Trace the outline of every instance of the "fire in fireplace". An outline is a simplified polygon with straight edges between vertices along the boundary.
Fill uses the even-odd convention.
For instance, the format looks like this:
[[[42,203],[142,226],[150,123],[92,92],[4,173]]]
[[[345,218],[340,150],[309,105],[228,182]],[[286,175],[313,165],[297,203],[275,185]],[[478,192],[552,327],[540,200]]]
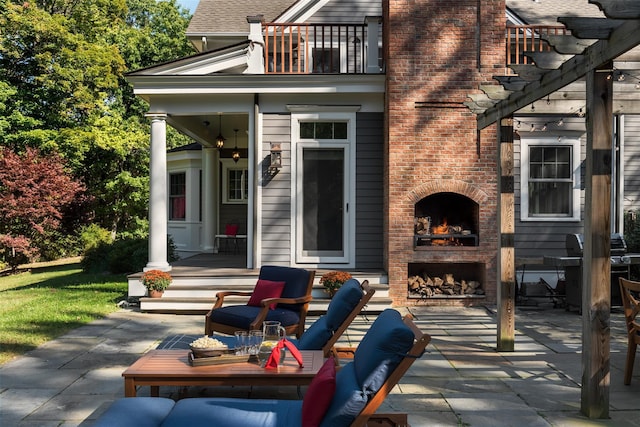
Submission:
[[[477,203],[467,197],[455,193],[443,192],[428,196],[419,201],[415,206],[414,233],[414,246],[478,246],[478,222],[479,208]]]

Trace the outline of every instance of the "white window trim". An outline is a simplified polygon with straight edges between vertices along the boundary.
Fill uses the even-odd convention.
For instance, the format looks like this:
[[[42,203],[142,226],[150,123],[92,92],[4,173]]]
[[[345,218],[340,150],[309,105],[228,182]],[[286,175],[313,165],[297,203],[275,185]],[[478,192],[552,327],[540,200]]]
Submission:
[[[316,113],[309,112],[309,106],[291,106],[287,108],[292,111],[291,122],[291,150],[292,154],[291,165],[292,170],[291,177],[292,198],[291,209],[292,224],[291,243],[291,258],[296,265],[332,267],[355,267],[355,188],[356,146],[356,112],[360,106],[336,107],[333,112],[328,112],[320,107]],[[300,243],[298,233],[298,224],[297,213],[299,208],[298,204],[298,181],[297,162],[299,145],[307,147],[314,146],[330,148],[331,147],[344,147],[348,161],[347,170],[351,171],[347,187],[349,192],[348,197],[345,201],[349,207],[349,214],[347,218],[346,242],[344,259],[340,259],[328,257],[299,257],[297,253]],[[348,122],[347,139],[314,141],[307,139],[300,139],[300,123],[305,121],[344,121]],[[306,111],[296,113],[295,111]]]
[[[247,204],[249,195],[247,192],[247,199],[239,200],[228,200],[228,170],[247,170],[247,179],[249,179],[248,174],[248,163],[247,159],[240,159],[237,163],[232,160],[234,159],[220,159],[222,167],[222,204]]]
[[[552,222],[575,222],[580,221],[581,203],[581,174],[580,170],[581,162],[581,148],[580,139],[576,137],[554,137],[526,138],[522,137],[521,142],[520,201],[520,211],[521,221]],[[528,193],[529,183],[529,147],[536,146],[571,146],[571,160],[573,171],[572,204],[572,212],[571,216],[529,216],[529,197]]]
[[[167,220],[170,224],[171,222],[180,223],[185,223],[189,217],[189,187],[188,183],[189,175],[185,169],[167,170]],[[171,218],[171,207],[173,198],[171,192],[171,176],[174,175],[180,175],[180,174],[184,175],[185,185],[185,192],[184,196],[185,200],[185,218]]]

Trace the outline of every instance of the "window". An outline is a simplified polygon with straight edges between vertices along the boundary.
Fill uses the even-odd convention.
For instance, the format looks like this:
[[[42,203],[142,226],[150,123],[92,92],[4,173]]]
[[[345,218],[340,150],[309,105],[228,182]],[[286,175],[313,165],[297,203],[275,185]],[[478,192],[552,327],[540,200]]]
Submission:
[[[340,140],[344,140],[348,138],[347,129],[347,122],[329,122],[320,121],[316,122],[300,122],[300,139],[321,139]]]
[[[169,188],[169,220],[180,220],[184,221],[186,218],[186,172],[181,172],[179,173],[171,173],[169,176],[170,183]]]
[[[313,61],[313,73],[339,73],[341,67],[340,54],[340,50],[335,48],[314,48],[312,53]]]
[[[247,159],[241,159],[237,164],[230,159],[221,159],[222,167],[222,187],[223,203],[232,204],[246,204],[248,201],[249,184],[248,175]]]
[[[559,140],[548,138],[532,140],[522,138],[521,202],[521,220],[534,220],[538,221],[551,220],[580,220],[580,144],[578,139],[571,139],[563,138]]]

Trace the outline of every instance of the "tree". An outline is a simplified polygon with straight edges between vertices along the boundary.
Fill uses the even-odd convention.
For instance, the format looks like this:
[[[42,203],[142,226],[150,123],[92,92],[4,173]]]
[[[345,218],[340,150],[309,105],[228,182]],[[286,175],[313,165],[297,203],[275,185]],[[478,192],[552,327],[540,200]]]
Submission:
[[[148,196],[149,125],[144,116],[148,106],[133,95],[133,90],[124,77],[125,72],[193,53],[185,34],[189,19],[188,10],[178,8],[175,0],[56,0],[18,1],[0,0],[0,146],[10,148],[16,152],[24,152],[27,147],[37,148],[41,153],[58,153],[64,160],[73,176],[82,177],[94,203],[88,207],[91,212],[77,212],[76,217],[92,214],[96,223],[114,233],[138,233],[146,228]],[[170,130],[168,136],[170,146],[186,143],[187,139]]]
[[[70,212],[69,207],[84,200],[84,186],[73,178],[65,171],[63,160],[56,154],[42,155],[37,149],[27,148],[22,156],[7,148],[3,148],[0,154],[0,197],[3,202],[0,206],[0,249],[6,261],[14,267],[34,256],[44,248],[47,236],[60,230],[65,222],[74,222],[69,219]]]

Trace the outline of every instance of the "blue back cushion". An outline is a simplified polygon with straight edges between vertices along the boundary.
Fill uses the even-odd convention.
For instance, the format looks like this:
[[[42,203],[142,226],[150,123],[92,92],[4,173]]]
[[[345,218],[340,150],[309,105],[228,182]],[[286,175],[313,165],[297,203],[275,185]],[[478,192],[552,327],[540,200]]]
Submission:
[[[260,270],[259,278],[274,281],[284,281],[285,285],[281,295],[282,298],[298,298],[306,295],[310,274],[310,272],[304,269],[281,266],[262,266]],[[278,304],[278,308],[283,308],[299,312],[301,308],[301,305],[291,304]]]
[[[327,325],[326,316],[322,316],[317,320],[306,330],[304,332],[300,339],[295,343],[299,350],[321,350],[322,348],[332,336],[332,330]]]
[[[385,309],[377,318],[358,346],[354,355],[355,375],[364,392],[370,395],[376,393],[388,376],[397,366],[413,345],[415,335],[411,329],[405,325],[399,312],[392,309]]]
[[[326,318],[327,325],[333,332],[343,323],[346,318],[357,305],[363,297],[363,291],[357,279],[350,279],[340,287],[332,299],[327,309]]]
[[[389,375],[393,371],[413,345],[414,339],[414,332],[403,323],[400,313],[392,309],[387,309],[380,314],[365,335],[356,350],[353,360],[338,371],[336,379],[336,391],[331,404],[322,422],[321,427],[327,427],[348,426],[362,410],[368,401],[380,388]]]
[[[332,299],[328,307],[326,315],[322,316],[311,325],[303,334],[297,344],[298,348],[304,350],[320,350],[327,342],[353,309],[357,306],[363,296],[363,292],[357,279],[349,279],[338,291]]]
[[[346,427],[350,425],[355,418],[363,409],[367,402],[367,396],[362,390],[356,379],[353,361],[349,362],[337,372],[335,392],[331,403],[319,427]]]

